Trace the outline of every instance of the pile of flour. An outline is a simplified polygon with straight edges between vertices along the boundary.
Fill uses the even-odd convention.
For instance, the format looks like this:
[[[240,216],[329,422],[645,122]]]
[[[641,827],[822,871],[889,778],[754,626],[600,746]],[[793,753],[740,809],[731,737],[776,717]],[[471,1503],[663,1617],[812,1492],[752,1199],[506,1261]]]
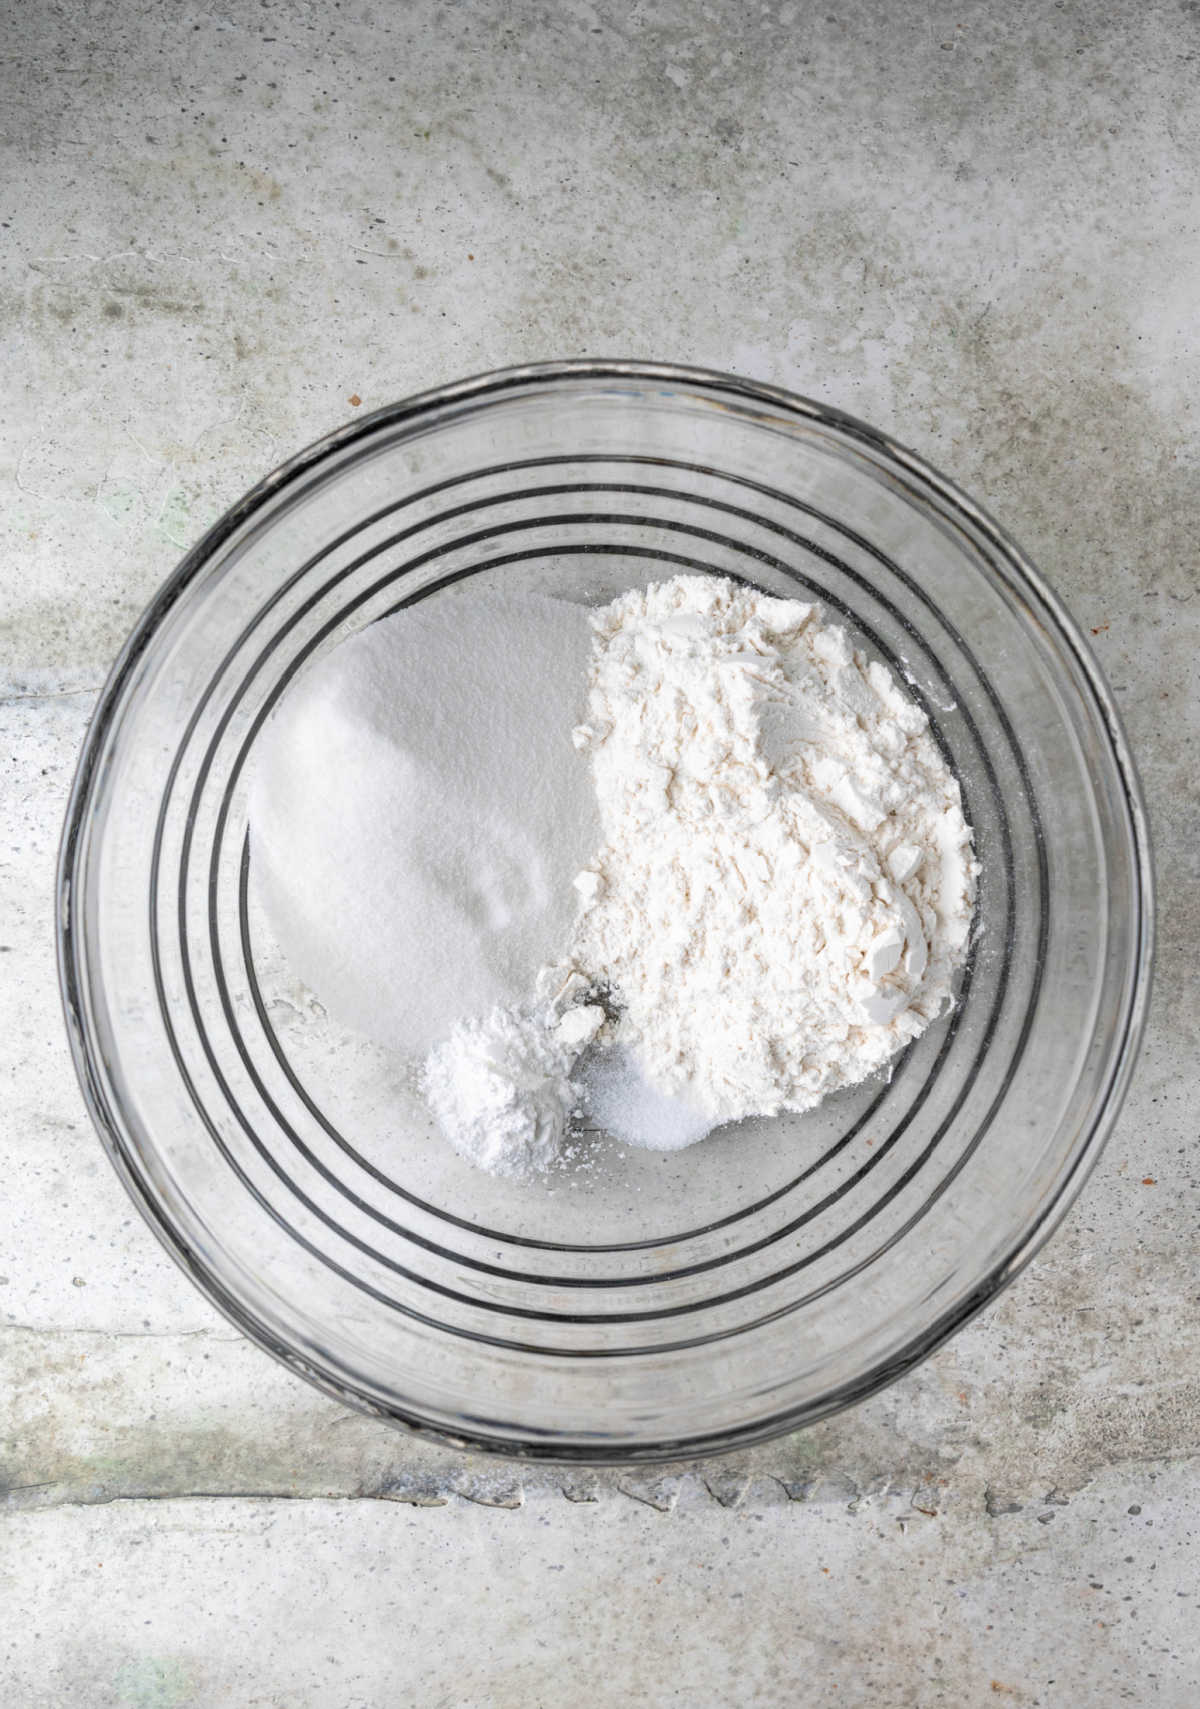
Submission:
[[[575,737],[591,758],[604,842],[577,882],[585,903],[569,959],[582,976],[610,991],[621,1012],[618,1035],[654,1089],[686,1099],[715,1122],[809,1108],[830,1091],[866,1078],[925,1028],[951,998],[951,980],[967,944],[976,869],[957,784],[928,732],[926,717],[884,668],[853,649],[843,629],[821,624],[812,605],[770,598],[728,581],[684,577],[626,594],[597,615],[587,721]]]
[[[281,946],[297,973],[338,1017],[422,1062],[421,1085],[442,1132],[467,1160],[496,1174],[531,1179],[556,1163],[573,1122],[592,1123],[631,1143],[673,1150],[736,1118],[803,1109],[878,1070],[946,1006],[967,943],[977,869],[957,787],[915,702],[808,604],[771,598],[719,578],[679,577],[623,596],[596,613],[548,598],[494,593],[438,600],[374,625],[305,672],[268,727],[251,785],[252,868]]]

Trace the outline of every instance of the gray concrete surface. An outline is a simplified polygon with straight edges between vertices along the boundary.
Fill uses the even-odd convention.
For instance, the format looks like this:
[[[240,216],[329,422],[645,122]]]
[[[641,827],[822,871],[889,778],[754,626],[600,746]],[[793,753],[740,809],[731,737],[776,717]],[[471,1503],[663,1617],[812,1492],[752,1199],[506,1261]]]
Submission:
[[[0,1676],[5,1706],[270,1705],[274,1709],[598,1705],[1194,1705],[1200,1698],[1197,1546],[1200,1452],[1200,1199],[1197,1195],[1200,635],[1199,6],[1188,3],[824,4],[340,4],[31,3],[8,10],[0,57],[3,417],[0,421],[0,1139],[6,1210],[0,1221]],[[53,972],[51,863],[75,755],[106,668],[135,615],[199,529],[268,465],[359,409],[483,367],[581,353],[657,356],[743,370],[844,405],[914,445],[983,499],[1033,553],[1093,637],[1139,754],[1157,838],[1163,947],[1148,1050],[1120,1128],[1068,1227],[1001,1302],[910,1379],[849,1415],[731,1462],[588,1477],[475,1462],[418,1445],[328,1403],[237,1337],[174,1270],[126,1201],[88,1125],[63,1043]]]

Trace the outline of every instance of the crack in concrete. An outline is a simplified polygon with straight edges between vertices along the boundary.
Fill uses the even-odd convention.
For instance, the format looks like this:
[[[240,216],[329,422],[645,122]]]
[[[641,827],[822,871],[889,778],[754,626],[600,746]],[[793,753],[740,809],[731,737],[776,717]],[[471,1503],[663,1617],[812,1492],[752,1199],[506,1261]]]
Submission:
[[[61,1480],[45,1480],[0,1487],[0,1496],[9,1510],[40,1511],[62,1507],[108,1506],[120,1502],[157,1501],[377,1501],[419,1507],[445,1507],[457,1501],[501,1511],[520,1511],[531,1497],[556,1496],[575,1505],[593,1505],[618,1497],[670,1518],[684,1497],[700,1496],[706,1508],[731,1513],[735,1505],[717,1495],[706,1477],[694,1472],[660,1485],[638,1486],[606,1479],[600,1472],[594,1482],[534,1482],[489,1488],[483,1480],[478,1485],[442,1483],[436,1475],[417,1475],[407,1485],[403,1479],[344,1491],[311,1492],[279,1487],[105,1490],[101,1488],[72,1488]],[[1059,1486],[1020,1502],[985,1482],[981,1493],[957,1492],[980,1504],[990,1519],[1009,1518],[1019,1514],[1043,1524],[1096,1481],[1097,1471],[1066,1494]],[[814,1484],[790,1480],[771,1472],[755,1472],[748,1479],[737,1509],[750,1512],[755,1504],[744,1501],[752,1485],[775,1485],[787,1505],[822,1505],[819,1479]],[[1118,1460],[1102,1469],[1105,1474],[1127,1466],[1177,1466],[1200,1458],[1200,1448],[1186,1453]],[[889,1482],[870,1494],[911,1498],[907,1520],[930,1510],[916,1501],[929,1487],[917,1484],[910,1492]],[[872,1506],[861,1489],[859,1499],[847,1501],[843,1485],[832,1504],[853,1515],[870,1519]],[[945,1489],[938,1495],[941,1506],[954,1501],[954,1492]],[[62,1496],[38,1500],[37,1491],[63,1490]],[[448,1469],[448,1478],[462,1475]]]

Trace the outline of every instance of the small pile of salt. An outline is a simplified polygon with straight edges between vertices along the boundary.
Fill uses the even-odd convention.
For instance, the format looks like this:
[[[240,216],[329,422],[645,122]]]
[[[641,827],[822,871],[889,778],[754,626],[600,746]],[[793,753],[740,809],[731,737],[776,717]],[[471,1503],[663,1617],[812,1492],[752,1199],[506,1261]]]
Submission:
[[[617,1139],[638,1148],[665,1152],[683,1149],[706,1137],[717,1124],[712,1116],[693,1106],[686,1098],[663,1093],[649,1081],[632,1051],[617,1043],[591,1054],[582,1061],[576,1077],[582,1102],[591,1121]]]

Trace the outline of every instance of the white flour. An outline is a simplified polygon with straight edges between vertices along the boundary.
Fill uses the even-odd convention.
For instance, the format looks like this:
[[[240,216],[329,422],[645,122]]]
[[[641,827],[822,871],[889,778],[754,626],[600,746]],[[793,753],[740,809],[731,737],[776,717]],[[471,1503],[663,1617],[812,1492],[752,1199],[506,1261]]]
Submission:
[[[924,1028],[951,999],[951,978],[967,943],[976,870],[957,785],[928,732],[926,718],[885,669],[853,651],[843,629],[822,626],[811,606],[769,598],[726,581],[685,576],[624,596],[596,615],[588,720],[575,737],[591,756],[605,843],[577,883],[584,903],[570,962],[623,1012],[617,1033],[654,1090],[686,1099],[714,1122],[809,1107],[830,1091],[868,1077]]]

